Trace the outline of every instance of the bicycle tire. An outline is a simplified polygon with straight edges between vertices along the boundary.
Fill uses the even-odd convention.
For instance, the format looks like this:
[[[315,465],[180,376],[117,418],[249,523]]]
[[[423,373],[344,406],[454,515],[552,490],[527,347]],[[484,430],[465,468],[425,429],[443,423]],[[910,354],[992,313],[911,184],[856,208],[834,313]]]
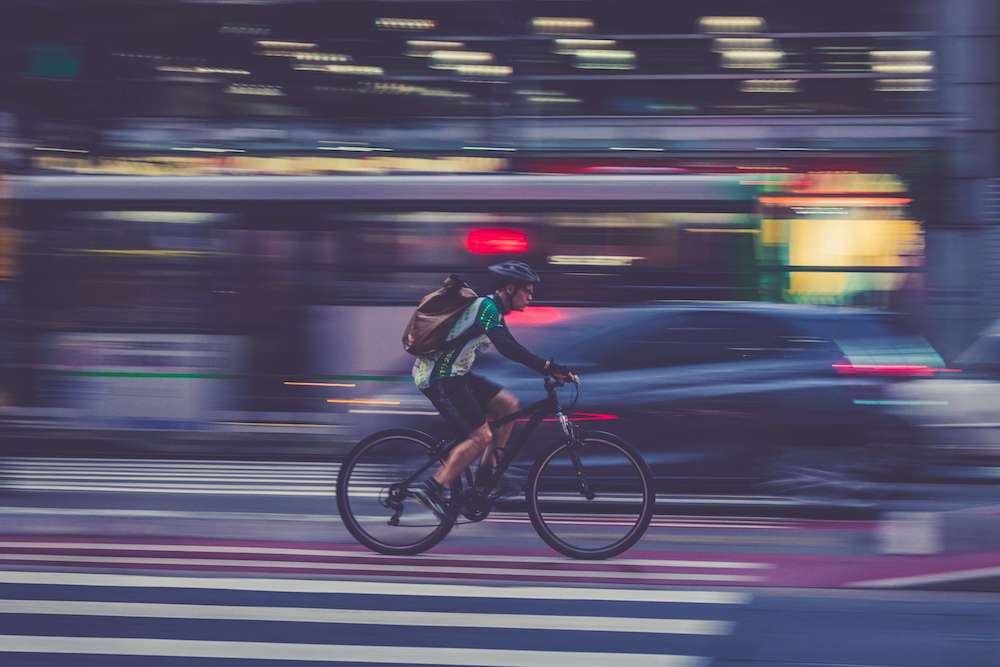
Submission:
[[[411,429],[390,429],[371,434],[356,445],[342,462],[337,477],[336,500],[341,519],[350,534],[361,544],[376,552],[391,555],[412,555],[424,552],[441,542],[450,532],[458,516],[455,512],[451,512],[425,537],[412,544],[402,545],[388,544],[379,540],[364,529],[353,511],[348,491],[351,477],[363,455],[377,444],[393,439],[407,440],[425,448],[428,458],[434,457],[433,452],[437,445],[437,441],[425,433]],[[459,498],[462,484],[456,480],[451,489],[453,498]]]
[[[570,443],[565,438],[548,447],[537,459],[530,474],[526,491],[529,517],[534,528],[543,541],[557,551],[572,558],[594,560],[605,559],[619,554],[630,548],[643,537],[651,521],[655,506],[654,478],[648,465],[634,446],[614,434],[600,431],[580,431],[576,440],[585,448],[588,442],[608,444],[623,453],[635,467],[642,481],[642,505],[635,524],[624,537],[603,548],[589,549],[576,546],[559,537],[548,525],[539,505],[540,481],[548,463]]]

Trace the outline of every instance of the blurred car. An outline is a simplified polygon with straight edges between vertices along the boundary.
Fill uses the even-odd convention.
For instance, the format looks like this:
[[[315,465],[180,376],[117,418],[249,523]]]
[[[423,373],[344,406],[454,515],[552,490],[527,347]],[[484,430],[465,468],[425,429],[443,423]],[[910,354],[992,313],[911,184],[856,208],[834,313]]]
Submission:
[[[1000,457],[1000,319],[982,331],[972,344],[956,357],[953,371],[930,380],[900,383],[892,387],[889,397],[894,415],[911,426],[916,438],[932,455],[932,461],[941,466],[953,466],[951,470],[940,470],[941,474],[980,477],[994,477]]]
[[[619,433],[640,447],[664,490],[680,493],[760,490],[761,483],[807,483],[801,472],[809,468],[830,479],[835,468],[878,468],[881,475],[901,474],[896,465],[908,457],[898,449],[912,446],[904,424],[882,409],[886,388],[901,380],[932,375],[944,368],[943,360],[923,338],[909,333],[889,314],[857,309],[752,303],[686,302],[643,307],[597,309],[567,317],[540,318],[534,326],[518,326],[517,317],[511,318],[513,332],[528,348],[578,370],[583,378],[580,400],[570,410],[582,426]],[[477,361],[476,370],[512,390],[525,405],[545,395],[538,376],[492,353]],[[550,433],[534,439],[538,446],[557,437],[554,424],[548,424]],[[573,399],[573,387],[561,390],[566,406]]]

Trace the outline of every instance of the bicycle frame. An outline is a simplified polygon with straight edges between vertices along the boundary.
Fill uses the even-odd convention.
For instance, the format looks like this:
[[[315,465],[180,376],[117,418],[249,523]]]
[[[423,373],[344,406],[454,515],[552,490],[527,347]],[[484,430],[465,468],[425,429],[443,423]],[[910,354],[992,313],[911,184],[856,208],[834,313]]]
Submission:
[[[501,450],[493,451],[498,462],[495,468],[494,481],[499,480],[519,454],[539,424],[548,416],[557,416],[566,437],[572,440],[573,434],[570,420],[562,411],[555,389],[560,385],[545,378],[545,385],[547,394],[546,398],[540,400],[522,409],[498,419],[489,422],[491,428],[496,428],[527,416],[531,416],[524,428],[519,431],[516,438]],[[435,459],[431,459],[402,482],[403,488],[407,487],[438,461],[445,460],[452,450],[466,439],[460,438],[452,441],[434,451]]]

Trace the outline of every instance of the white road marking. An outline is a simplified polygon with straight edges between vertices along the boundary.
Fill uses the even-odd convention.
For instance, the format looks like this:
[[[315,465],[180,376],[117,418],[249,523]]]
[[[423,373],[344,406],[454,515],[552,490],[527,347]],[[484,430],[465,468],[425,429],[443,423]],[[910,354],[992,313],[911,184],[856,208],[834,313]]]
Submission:
[[[304,579],[277,579],[230,577],[188,577],[87,573],[0,571],[0,584],[33,584],[42,585],[204,589],[294,593],[355,594],[511,599],[622,601],[745,605],[753,599],[750,594],[741,592],[558,587],[506,586],[485,586],[442,584],[397,583]]]
[[[1000,566],[969,569],[900,577],[858,581],[847,584],[849,587],[872,588],[887,588],[940,583],[976,578],[991,577],[1000,577]]]
[[[0,599],[0,614],[31,614],[225,620],[280,622],[339,623],[349,624],[519,629],[700,635],[726,635],[732,633],[733,622],[705,620],[586,616],[469,613],[312,608],[141,603],[58,600],[49,601]]]
[[[309,644],[161,639],[139,639],[104,637],[77,637],[0,635],[0,652],[59,653],[108,655],[127,655],[295,661],[352,662],[457,665],[480,665],[486,667],[548,667],[559,664],[572,664],[576,667],[605,667],[610,664],[620,667],[702,667],[708,664],[707,659],[694,656],[612,653],[541,651],[489,649],[370,646],[334,644]]]
[[[568,569],[558,570],[543,570],[490,567],[467,567],[450,564],[431,565],[391,564],[383,562],[361,563],[341,563],[294,561],[229,559],[96,556],[58,555],[44,554],[0,554],[0,561],[17,561],[30,560],[33,564],[56,563],[87,563],[110,566],[120,564],[161,566],[166,565],[186,565],[222,567],[259,567],[337,571],[363,571],[381,575],[403,572],[414,573],[484,574],[538,578],[595,577],[606,579],[636,580],[744,582],[757,581],[759,577],[748,575],[702,573],[650,572],[589,571]]]
[[[250,545],[212,545],[156,543],[109,543],[95,542],[7,541],[0,540],[0,548],[135,551],[163,551],[217,553],[258,554],[367,558],[384,562],[390,557],[365,551],[326,549],[311,549],[288,547],[266,547]],[[585,564],[566,558],[507,554],[504,556],[518,562],[575,564],[589,567],[616,566],[674,567],[716,569],[770,569],[774,564],[758,562],[684,560],[646,559],[623,558],[606,561],[589,561]],[[421,555],[402,557],[408,560],[437,560],[467,562],[496,562],[499,555],[487,554],[421,554]],[[37,554],[43,558],[47,554]]]

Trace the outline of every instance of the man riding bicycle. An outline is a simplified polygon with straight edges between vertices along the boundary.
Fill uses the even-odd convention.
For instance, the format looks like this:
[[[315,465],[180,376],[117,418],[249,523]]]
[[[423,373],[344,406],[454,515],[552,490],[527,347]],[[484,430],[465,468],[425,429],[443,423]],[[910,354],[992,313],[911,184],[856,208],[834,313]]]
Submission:
[[[501,354],[542,374],[551,375],[563,383],[575,378],[568,369],[534,355],[516,341],[506,326],[504,315],[512,311],[522,311],[532,302],[535,285],[541,282],[540,276],[523,261],[509,260],[490,266],[489,271],[496,277],[493,294],[475,299],[461,314],[445,340],[461,342],[442,351],[418,358],[413,365],[413,375],[416,385],[464,440],[456,446],[434,476],[410,491],[423,504],[441,517],[448,511],[445,489],[479,456],[481,462],[476,481],[477,485],[489,483],[496,460],[496,453],[502,452],[511,434],[513,421],[492,430],[488,422],[516,412],[519,408],[518,400],[512,393],[493,382],[470,371],[478,355],[492,344]]]

